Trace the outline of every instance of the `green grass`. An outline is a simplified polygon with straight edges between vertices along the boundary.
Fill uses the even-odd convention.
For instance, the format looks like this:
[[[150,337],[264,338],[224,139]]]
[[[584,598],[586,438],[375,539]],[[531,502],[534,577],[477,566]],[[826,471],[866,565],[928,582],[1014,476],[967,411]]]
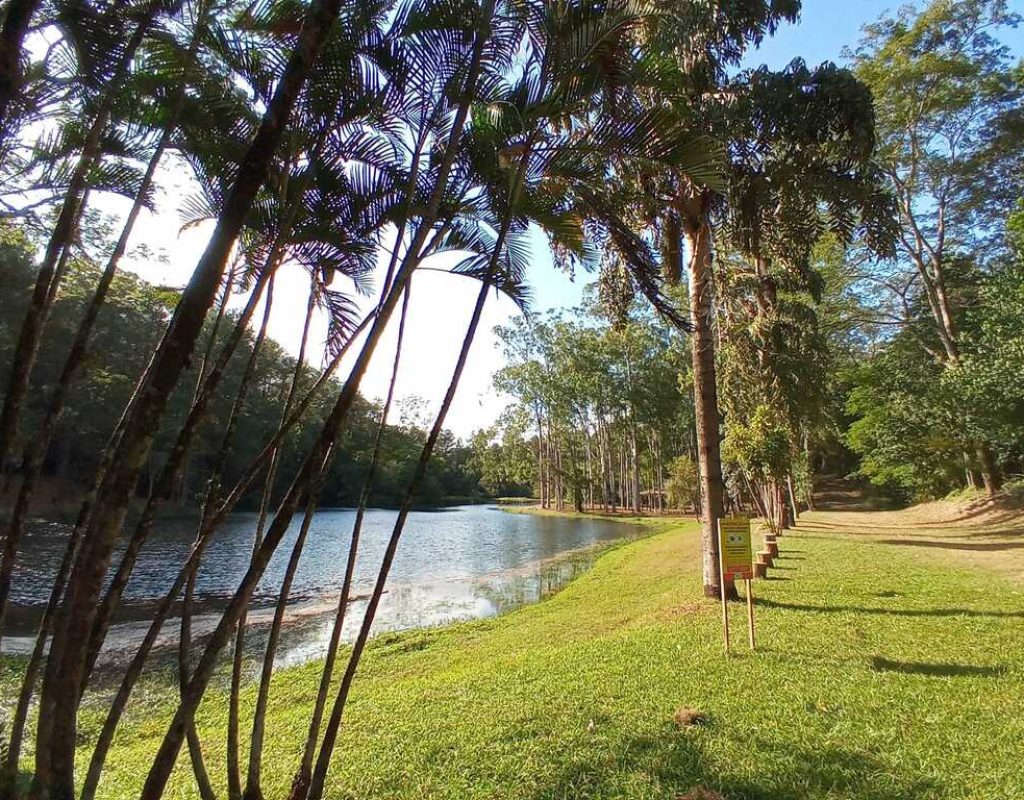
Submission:
[[[1024,798],[1024,700],[1024,602],[1018,588],[990,575],[937,563],[908,548],[816,532],[782,538],[783,557],[769,580],[757,582],[759,648],[747,651],[742,606],[733,609],[735,651],[728,657],[722,653],[718,605],[701,599],[696,526],[691,523],[606,552],[591,571],[549,600],[491,620],[378,638],[370,649],[355,688],[329,782],[329,798],[673,798],[698,784],[714,788],[728,798],[812,799]],[[266,796],[284,796],[302,743],[319,667],[313,664],[276,675],[264,768]],[[102,796],[134,797],[163,730],[171,699],[156,680],[134,706],[109,765]],[[199,718],[211,773],[222,783],[223,696],[216,689]],[[678,731],[670,719],[679,706],[697,707],[710,717],[701,727]],[[167,797],[195,796],[183,753]],[[88,723],[101,711],[93,706],[86,715]]]
[[[600,519],[648,527],[653,532],[663,531],[675,528],[685,527],[694,523],[694,517],[677,513],[661,514],[645,514],[635,515],[625,509],[614,513],[597,510],[578,512],[568,506],[565,510],[543,509],[536,505],[518,507],[512,506],[501,508],[505,513],[520,514],[528,514],[538,516],[548,516],[579,519]]]

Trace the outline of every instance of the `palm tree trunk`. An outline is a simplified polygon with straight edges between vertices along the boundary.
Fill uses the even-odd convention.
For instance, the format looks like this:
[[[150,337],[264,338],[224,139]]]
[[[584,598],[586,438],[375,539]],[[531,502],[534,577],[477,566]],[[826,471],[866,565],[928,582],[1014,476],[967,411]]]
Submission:
[[[314,479],[316,470],[354,403],[359,386],[382,334],[421,254],[431,226],[438,216],[470,107],[475,97],[485,42],[490,38],[494,1],[488,0],[481,14],[462,94],[436,174],[434,188],[418,228],[407,251],[407,259],[396,275],[387,297],[379,306],[374,318],[374,323],[317,441],[307,456],[295,480],[283,499],[256,558],[247,571],[214,632],[194,672],[186,697],[177,709],[147,777],[140,800],[158,800],[162,794],[178,754],[187,724],[193,717],[214,670],[218,656],[248,601],[249,597],[286,530],[299,504],[305,500]]]
[[[172,586],[155,610],[150,626],[125,672],[116,694],[112,701],[91,756],[88,771],[84,782],[80,800],[94,800],[103,768],[119,722],[154,644],[182,588],[198,568],[205,547],[215,529],[214,525],[206,525],[201,530],[194,543],[188,559],[179,571]]]
[[[191,620],[195,581],[199,564],[198,560],[194,568],[189,571],[182,605],[178,648],[179,692],[185,692],[190,672],[189,657],[191,646]],[[193,774],[202,800],[217,800],[211,783],[203,754],[201,741],[193,721],[188,727],[187,739]]]
[[[196,539],[189,557],[180,570],[171,588],[158,605],[149,629],[127,669],[106,717],[93,753],[80,800],[94,800],[103,766],[118,725],[150,652],[157,639],[178,595],[194,570],[198,568],[205,547],[220,524],[266,463],[270,452],[303,416],[309,405],[332,375],[351,344],[368,321],[375,317],[371,314],[366,317],[346,344],[327,367],[293,412],[284,431],[276,435],[253,461],[225,500],[208,519]]]
[[[269,700],[270,683],[278,644],[291,589],[317,505],[316,501],[327,473],[330,457],[330,451],[323,465],[319,486],[311,494],[307,502],[299,533],[292,550],[280,588],[263,660],[251,735],[246,785],[243,795],[247,800],[261,800],[263,796],[260,780],[260,771],[267,705]]]
[[[239,718],[240,696],[244,657],[246,618],[246,609],[243,609],[237,625],[229,695],[229,711],[227,727],[227,781],[229,797],[236,799],[241,796],[241,783],[239,767]],[[206,503],[212,506],[219,502],[219,473],[223,468],[232,445],[233,435],[249,383],[254,373],[258,354],[265,338],[272,307],[273,291],[273,279],[271,279],[264,314],[255,345],[242,378],[241,386],[231,413],[211,480],[211,484]],[[253,557],[258,553],[262,537],[269,494],[272,490],[279,448],[275,448],[270,460],[259,520],[254,534]],[[289,401],[292,396],[302,367],[311,309],[307,309],[306,323],[302,344],[289,391]],[[282,426],[288,414],[287,407],[282,416]],[[311,292],[310,307],[313,302]],[[189,728],[194,726],[190,721]]]
[[[55,636],[41,698],[37,742],[35,792],[40,795],[70,796],[74,790],[74,761],[77,733],[77,704],[83,680],[89,636],[103,581],[137,476],[145,462],[166,403],[190,357],[221,278],[232,247],[266,175],[301,88],[339,12],[340,0],[313,0],[298,40],[257,132],[245,156],[210,241],[176,307],[170,326],[145,375],[126,421],[110,468],[99,491],[83,551],[72,573],[61,624]]]
[[[20,90],[21,78],[21,67],[20,63],[23,47],[23,42],[33,15],[39,4],[39,0],[9,0],[5,8],[3,25],[0,29],[0,145],[10,133],[8,116],[11,102]]]
[[[83,521],[80,517],[71,533],[37,632],[35,643],[24,673],[11,725],[11,731],[0,781],[0,800],[13,800],[16,796],[18,770],[21,750],[31,702],[42,664],[52,623],[62,597],[66,581],[79,546],[84,529]],[[83,508],[80,516],[86,514],[89,509]]]
[[[361,656],[366,644],[407,517],[417,494],[459,383],[479,324],[487,297],[512,220],[511,209],[515,208],[527,167],[531,149],[539,134],[535,130],[528,140],[509,198],[509,209],[498,232],[490,258],[449,385],[437,416],[422,450],[389,540],[378,575],[333,706],[306,797],[293,793],[292,800],[322,800],[326,778],[348,696]],[[487,19],[494,7],[490,4]],[[545,85],[542,76],[541,87]]]
[[[229,794],[242,796],[240,766],[239,711],[246,624],[246,613],[244,609],[237,626],[229,700],[229,715],[227,733],[227,761]],[[313,271],[299,349],[295,365],[284,401],[279,424],[279,431],[287,424],[304,365],[310,329],[317,296],[317,273]],[[280,452],[279,445],[272,453],[265,480],[254,538],[253,556],[257,553],[263,534],[275,484]],[[308,507],[300,537],[304,543],[306,529],[312,513]],[[247,785],[251,785],[253,774],[253,756],[251,751],[247,775]],[[259,793],[259,771],[257,765],[255,789]],[[291,581],[286,577],[290,587]],[[268,643],[268,650],[272,649]]]
[[[100,158],[101,141],[112,109],[135,54],[156,16],[157,4],[152,3],[148,12],[136,27],[96,112],[68,187],[54,228],[51,234],[20,331],[14,353],[2,410],[0,414],[0,465],[5,464],[17,435],[22,407],[28,391],[30,377],[42,339],[42,335],[62,277],[57,265],[59,258],[67,259],[83,207],[89,173]]]
[[[41,470],[46,451],[63,414],[66,399],[84,364],[88,345],[96,321],[126,248],[127,244],[152,183],[158,166],[174,132],[184,104],[184,77],[156,147],[151,157],[119,236],[77,330],[49,404],[44,420],[39,431],[27,448],[23,457],[22,482],[9,527],[2,566],[0,566],[0,636],[3,629],[3,620],[17,546],[22,535],[35,485]],[[197,25],[190,44],[187,64],[191,64],[198,46],[200,27]],[[50,295],[54,292],[59,281],[52,281]],[[68,252],[66,248],[61,258],[66,258]]]
[[[366,609],[361,627],[353,646],[346,669],[333,705],[310,784],[308,794],[304,797],[293,794],[291,800],[322,800],[326,778],[348,696],[363,651],[368,640],[374,619],[408,514],[415,499],[459,382],[479,323],[489,290],[493,268],[493,264],[482,284],[448,389],[436,419],[422,450],[389,540],[375,584]],[[499,236],[496,248],[500,249],[503,236]]]
[[[91,632],[83,685],[87,685],[97,656],[109,629],[110,622],[130,578],[139,553],[153,527],[157,512],[183,473],[195,434],[232,358],[244,336],[252,316],[265,288],[275,272],[270,269],[261,273],[231,334],[221,350],[212,368],[207,369],[216,337],[216,322],[210,336],[210,341],[197,384],[193,403],[186,419],[148,497],[112,579],[98,608]],[[226,306],[226,292],[217,317]]]
[[[694,396],[699,469],[703,499],[702,508],[702,563],[704,592],[707,597],[719,597],[722,590],[719,563],[717,521],[724,515],[724,494],[720,450],[720,431],[716,379],[715,350],[713,326],[714,310],[712,294],[711,230],[702,207],[703,198],[685,201],[691,206],[700,205],[700,211],[683,217],[682,225],[689,251],[688,263],[690,304],[693,330],[691,342],[694,379]],[[726,590],[727,596],[736,596],[735,586],[729,581]]]
[[[317,742],[332,678],[354,577],[363,521],[377,474],[384,430],[393,399],[401,358],[412,282],[407,285],[403,301],[395,353],[387,394],[380,415],[370,462],[364,482],[350,540],[344,576],[320,681],[301,761],[294,777],[289,800],[299,800],[305,797],[309,787]],[[265,713],[261,715],[257,706],[250,752],[261,758],[263,733],[261,728],[258,744],[256,740],[256,724],[263,726]]]

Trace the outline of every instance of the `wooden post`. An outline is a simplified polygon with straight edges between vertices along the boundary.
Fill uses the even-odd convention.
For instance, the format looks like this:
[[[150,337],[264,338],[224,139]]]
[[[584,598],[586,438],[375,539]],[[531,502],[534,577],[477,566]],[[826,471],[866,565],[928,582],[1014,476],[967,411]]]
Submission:
[[[748,623],[749,643],[751,650],[755,649],[754,607],[753,603],[752,586],[752,582],[749,578],[745,580],[746,597],[747,601]]]
[[[720,595],[722,612],[722,618],[725,652],[728,653],[730,648],[730,637],[727,599],[726,588],[726,579],[723,552],[721,545],[721,519],[716,520],[716,535],[718,542]]]
[[[727,600],[725,582],[723,578],[720,583],[721,602],[725,652],[728,653],[730,648],[730,639],[729,624]]]

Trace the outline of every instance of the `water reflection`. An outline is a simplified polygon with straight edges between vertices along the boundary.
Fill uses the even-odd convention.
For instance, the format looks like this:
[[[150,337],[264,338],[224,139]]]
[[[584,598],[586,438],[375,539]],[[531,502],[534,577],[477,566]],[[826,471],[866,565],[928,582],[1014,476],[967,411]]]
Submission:
[[[592,558],[584,549],[640,533],[640,527],[599,519],[577,519],[506,513],[492,506],[463,506],[436,512],[411,513],[373,629],[377,632],[430,626],[450,621],[488,617],[556,591],[589,565]],[[287,633],[282,640],[280,664],[301,663],[324,653],[345,564],[354,510],[330,509],[316,513],[294,585]],[[140,639],[154,604],[172,583],[194,537],[194,518],[162,520],[146,545],[125,595],[124,607],[108,643],[107,658],[117,660]],[[200,640],[215,624],[216,616],[244,573],[251,551],[255,514],[237,514],[232,516],[211,542],[197,581],[197,617],[193,631]],[[36,624],[66,542],[67,529],[44,523],[27,532],[25,551],[16,576],[7,635],[28,636]],[[366,514],[354,588],[355,597],[369,593],[397,512],[374,509]],[[256,638],[269,621],[274,598],[300,524],[294,521],[255,593],[251,615]],[[361,621],[366,601],[358,598],[346,613],[345,637],[351,640]],[[170,621],[162,645],[174,644],[177,625]],[[12,650],[26,647],[28,638],[11,640]]]

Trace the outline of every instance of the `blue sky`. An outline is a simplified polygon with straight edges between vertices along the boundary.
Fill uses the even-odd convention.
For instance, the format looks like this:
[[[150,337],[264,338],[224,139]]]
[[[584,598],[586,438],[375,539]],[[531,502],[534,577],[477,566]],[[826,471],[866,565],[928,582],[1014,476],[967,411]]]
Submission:
[[[398,398],[421,397],[431,408],[436,408],[444,393],[478,288],[468,279],[424,271],[415,278],[402,375],[395,392]],[[857,44],[862,26],[899,5],[885,0],[805,0],[800,22],[782,28],[747,57],[744,66],[767,65],[778,70],[798,56],[812,66],[828,60],[840,62],[843,48]],[[491,375],[504,365],[493,327],[507,322],[517,312],[511,301],[501,297],[489,302],[447,423],[457,435],[465,437],[478,428],[491,424],[509,400],[493,393]],[[166,264],[154,264],[150,258],[131,266],[149,280],[184,285],[205,244],[210,230],[178,231],[176,205],[187,186],[181,183],[181,172],[170,165],[164,171],[164,199],[156,214],[146,216],[135,236],[167,254]],[[579,305],[584,285],[594,276],[577,275],[574,282],[553,267],[544,239],[538,236],[529,278],[538,311]],[[269,333],[286,348],[297,351],[307,279],[299,268],[279,273],[277,295],[284,299],[275,303]],[[386,335],[362,384],[364,395],[380,399],[386,392],[395,337],[393,329]],[[1024,30],[1004,32],[1003,40],[1024,56]],[[1024,14],[1024,0],[1011,0],[1010,7]],[[313,336],[322,335],[326,326],[321,321]]]
[[[905,3],[876,0],[804,0],[802,13],[798,24],[783,25],[774,36],[765,40],[759,48],[748,53],[743,66],[751,69],[764,64],[774,69],[781,69],[799,56],[812,67],[831,60],[842,65],[843,48],[855,46],[861,37],[861,30],[864,25],[873,22],[886,12],[893,12]],[[538,248],[537,259],[530,277],[536,299],[535,308],[542,309],[577,305],[580,299],[582,288],[592,277],[580,276],[575,284],[553,270],[549,260]],[[1001,40],[1024,58],[1024,28],[1003,31]],[[1009,7],[1024,16],[1024,0],[1011,0]]]

